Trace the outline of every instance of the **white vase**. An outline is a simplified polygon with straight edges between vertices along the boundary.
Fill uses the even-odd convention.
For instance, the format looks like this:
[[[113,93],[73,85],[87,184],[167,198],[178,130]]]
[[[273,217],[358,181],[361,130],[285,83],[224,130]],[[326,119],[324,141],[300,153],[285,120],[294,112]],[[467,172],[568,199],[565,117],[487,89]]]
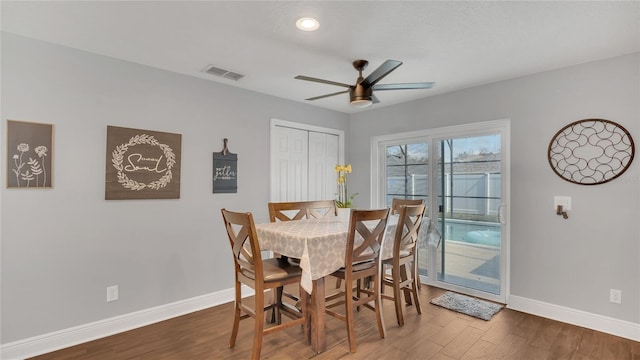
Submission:
[[[349,222],[350,218],[350,216],[351,208],[337,208],[337,215],[340,220],[341,221],[345,222]]]

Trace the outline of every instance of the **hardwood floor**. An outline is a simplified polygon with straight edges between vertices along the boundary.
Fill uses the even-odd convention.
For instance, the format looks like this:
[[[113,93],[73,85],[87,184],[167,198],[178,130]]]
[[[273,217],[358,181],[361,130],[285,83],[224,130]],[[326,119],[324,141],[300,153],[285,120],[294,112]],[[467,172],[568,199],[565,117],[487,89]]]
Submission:
[[[429,300],[443,294],[444,290],[422,285],[421,294],[423,315],[418,315],[411,306],[404,309],[405,327],[397,327],[393,302],[384,300],[384,315],[387,332],[386,339],[380,339],[374,314],[366,310],[356,314],[356,329],[357,353],[349,353],[346,327],[342,321],[328,317],[327,322],[327,351],[316,356],[304,342],[301,328],[295,327],[263,337],[262,359],[400,359],[404,360],[423,359],[443,360],[458,359],[580,359],[584,360],[609,359],[613,360],[640,359],[640,343],[587,329],[506,309],[501,311],[489,321],[480,320],[432,305]],[[251,319],[241,322],[236,346],[229,350],[228,345],[232,322],[232,304],[228,303],[130,331],[40,356],[32,359],[110,359],[249,359],[251,354],[253,323]]]

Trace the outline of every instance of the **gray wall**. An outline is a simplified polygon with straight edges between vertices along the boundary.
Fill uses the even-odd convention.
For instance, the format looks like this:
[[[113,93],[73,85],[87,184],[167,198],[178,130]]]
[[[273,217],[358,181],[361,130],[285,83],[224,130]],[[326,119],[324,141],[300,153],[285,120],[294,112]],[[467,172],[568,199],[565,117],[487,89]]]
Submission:
[[[640,162],[637,156],[629,170],[619,178],[606,184],[591,186],[576,185],[563,180],[553,173],[547,162],[547,147],[554,134],[567,123],[586,118],[604,118],[620,123],[630,132],[638,147],[640,143],[640,56],[636,54],[528,76],[460,91],[409,103],[369,111],[351,116],[348,159],[355,169],[351,176],[350,189],[367,194],[370,189],[370,141],[373,136],[507,118],[511,119],[511,270],[509,275],[512,295],[640,324]],[[571,195],[573,208],[567,221],[556,215],[553,209],[553,195]],[[622,289],[622,305],[609,303],[609,288]],[[357,197],[356,206],[369,206],[367,197]]]
[[[2,33],[2,90],[1,203],[1,284],[2,344],[226,289],[233,287],[232,264],[220,213],[221,208],[254,212],[257,221],[268,221],[267,206],[269,191],[269,120],[275,118],[346,130],[348,119],[347,115],[236,88]],[[182,140],[181,198],[177,200],[146,200],[104,201],[106,130],[107,125],[180,133]],[[4,183],[6,174],[6,119],[54,123],[54,188],[50,190],[7,190]],[[223,138],[229,138],[229,149],[239,156],[238,194],[212,194],[212,152],[222,151]],[[121,300],[106,304],[106,287],[118,284]]]
[[[640,188],[638,158],[627,173],[609,184],[588,187],[569,184],[555,175],[546,162],[546,146],[556,130],[573,120],[599,116],[622,123],[640,141],[640,59],[638,54],[520,78],[404,104],[372,110],[350,116],[285,100],[2,33],[1,139],[5,140],[6,119],[54,123],[54,188],[50,190],[9,190],[0,185],[1,284],[2,344],[230,288],[232,284],[231,263],[218,209],[253,210],[258,221],[266,221],[269,190],[269,117],[347,130],[347,159],[355,168],[349,187],[365,195],[369,190],[370,136],[504,118],[511,118],[511,199],[511,294],[640,324],[640,235],[639,222]],[[105,154],[107,125],[182,133],[181,200],[104,201]],[[239,194],[211,194],[211,153],[222,150],[222,138],[228,138],[231,151],[239,154]],[[572,195],[574,207],[567,222],[552,212],[553,195]],[[105,303],[106,286],[120,286],[120,301]],[[622,305],[608,303],[609,288],[623,289]],[[0,146],[0,179],[6,177],[6,146]],[[355,205],[368,206],[368,196],[357,196]]]

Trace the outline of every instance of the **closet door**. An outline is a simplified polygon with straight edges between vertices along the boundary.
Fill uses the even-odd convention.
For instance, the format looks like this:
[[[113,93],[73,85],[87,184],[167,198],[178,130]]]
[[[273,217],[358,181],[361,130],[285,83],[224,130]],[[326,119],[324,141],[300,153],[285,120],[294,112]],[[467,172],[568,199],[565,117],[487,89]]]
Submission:
[[[272,193],[271,197],[272,201],[300,201],[307,200],[308,192],[308,131],[277,126],[272,129],[272,138],[274,142],[274,146],[272,146],[271,162],[272,170]]]
[[[335,165],[338,164],[338,136],[330,134],[309,131],[309,162],[308,200],[328,200],[335,199],[337,190],[336,174],[334,172]]]
[[[289,201],[328,200],[335,199],[337,190],[336,175],[334,171],[335,165],[344,162],[344,131],[275,119],[271,119],[271,192],[270,201]]]

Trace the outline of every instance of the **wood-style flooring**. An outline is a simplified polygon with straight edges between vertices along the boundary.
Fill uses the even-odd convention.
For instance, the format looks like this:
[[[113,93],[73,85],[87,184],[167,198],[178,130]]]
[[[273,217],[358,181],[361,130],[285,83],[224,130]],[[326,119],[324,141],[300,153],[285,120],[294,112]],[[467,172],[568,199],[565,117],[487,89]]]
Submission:
[[[301,327],[293,327],[264,337],[262,359],[397,359],[405,360],[420,359],[515,359],[583,359],[640,360],[640,343],[630,340],[575,326],[507,309],[501,311],[489,321],[480,320],[432,305],[429,300],[443,294],[445,290],[423,285],[421,291],[423,315],[418,315],[412,306],[405,308],[405,327],[398,327],[392,301],[384,301],[384,315],[387,332],[385,340],[379,337],[374,313],[368,310],[356,313],[356,329],[357,353],[350,354],[345,323],[331,317],[327,317],[327,352],[315,355],[304,342]],[[232,321],[232,304],[228,303],[158,323],[33,358],[38,359],[93,359],[98,360],[141,359],[250,359],[253,334],[253,319],[241,321],[236,347],[229,349],[228,344]]]

